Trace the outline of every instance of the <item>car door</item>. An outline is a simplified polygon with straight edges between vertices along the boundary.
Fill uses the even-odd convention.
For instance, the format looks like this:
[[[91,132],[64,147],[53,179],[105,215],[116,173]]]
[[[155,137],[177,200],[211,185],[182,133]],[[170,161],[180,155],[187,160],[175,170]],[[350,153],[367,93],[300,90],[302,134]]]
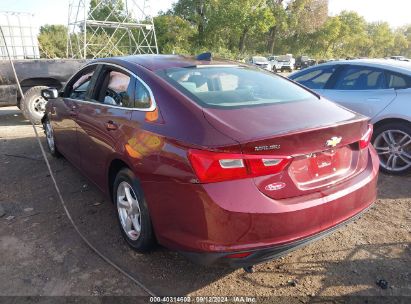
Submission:
[[[135,80],[129,72],[119,67],[110,65],[103,65],[99,77],[94,86],[91,99],[86,102],[82,102],[78,110],[77,125],[78,123],[78,144],[80,148],[82,169],[87,176],[101,188],[105,189],[107,162],[116,151],[116,144],[123,138],[130,128],[131,109],[133,108],[134,102],[132,97],[134,94],[134,84]]]
[[[51,114],[52,116],[52,124],[55,136],[56,144],[60,152],[72,163],[79,168],[81,164],[80,152],[78,148],[77,125],[77,114],[78,116],[79,103],[87,99],[90,93],[91,83],[95,80],[96,72],[96,65],[86,67],[81,70],[70,79],[60,97],[53,102]]]
[[[395,99],[396,95],[395,90],[387,87],[384,70],[367,66],[347,65],[340,68],[331,81],[321,92],[323,96],[344,106],[352,110],[367,116],[373,118],[391,103]]]

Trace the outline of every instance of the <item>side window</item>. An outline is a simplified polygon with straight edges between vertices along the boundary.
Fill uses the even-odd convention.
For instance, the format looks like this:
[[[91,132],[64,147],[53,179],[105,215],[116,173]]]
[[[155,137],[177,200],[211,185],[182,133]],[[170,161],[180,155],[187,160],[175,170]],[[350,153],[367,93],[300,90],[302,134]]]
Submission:
[[[98,101],[105,104],[130,108],[134,108],[134,102],[132,97],[134,92],[134,87],[133,82],[130,76],[122,72],[115,70],[106,70],[103,75],[102,86],[99,94]]]
[[[411,88],[411,77],[404,75],[399,74],[395,74],[388,72],[387,73],[387,80],[388,88],[393,89],[402,89]]]
[[[339,77],[337,81],[334,89],[341,90],[372,90],[385,89],[385,83],[384,72],[381,70],[365,67],[348,67],[343,70]]]
[[[310,71],[307,72],[292,79],[295,81],[309,88],[314,89],[323,89],[326,84],[335,70],[335,67],[326,67],[328,68],[317,69]]]
[[[151,99],[150,94],[146,87],[138,80],[135,81],[136,84],[135,87],[134,106],[137,108],[149,108],[151,105]]]
[[[81,100],[85,100],[87,95],[87,92],[96,68],[96,64],[92,66],[86,67],[85,69],[80,72],[72,79],[70,84],[66,88],[64,96],[73,99]]]

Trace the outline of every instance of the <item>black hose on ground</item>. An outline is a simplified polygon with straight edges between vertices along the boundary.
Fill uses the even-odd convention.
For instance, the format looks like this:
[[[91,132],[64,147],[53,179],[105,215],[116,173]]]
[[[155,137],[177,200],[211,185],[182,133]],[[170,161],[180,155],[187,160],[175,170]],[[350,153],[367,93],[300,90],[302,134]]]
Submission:
[[[77,233],[81,238],[89,247],[89,248],[103,260],[133,282],[142,289],[149,295],[154,297],[158,297],[155,293],[148,288],[140,281],[132,276],[98,250],[97,248],[92,245],[90,241],[84,236],[75,223],[66,205],[63,197],[60,190],[53,173],[45,151],[40,139],[38,132],[32,120],[30,118],[30,122],[32,126],[39,146],[53,183],[61,204],[70,222],[74,228]],[[0,26],[0,32],[3,40],[5,44],[5,48],[7,52],[7,54],[14,76],[18,90],[21,96],[21,100],[24,101],[24,94],[21,88],[19,80],[15,69],[14,64],[9,52],[4,35],[2,28]]]

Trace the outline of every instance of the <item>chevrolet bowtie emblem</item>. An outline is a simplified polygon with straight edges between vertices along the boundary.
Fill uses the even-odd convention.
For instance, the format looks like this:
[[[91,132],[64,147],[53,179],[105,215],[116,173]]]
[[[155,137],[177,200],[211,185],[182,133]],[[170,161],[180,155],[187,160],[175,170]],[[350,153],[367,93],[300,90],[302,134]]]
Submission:
[[[343,137],[332,137],[332,138],[326,141],[326,146],[331,147],[336,147],[340,142],[341,144],[342,138]]]

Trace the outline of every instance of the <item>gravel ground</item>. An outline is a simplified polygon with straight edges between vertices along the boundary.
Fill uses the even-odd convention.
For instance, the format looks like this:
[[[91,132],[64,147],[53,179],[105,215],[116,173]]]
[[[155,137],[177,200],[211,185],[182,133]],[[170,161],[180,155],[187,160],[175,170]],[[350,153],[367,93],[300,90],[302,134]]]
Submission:
[[[252,274],[226,268],[206,268],[192,264],[177,253],[161,248],[148,255],[143,255],[132,252],[122,239],[115,218],[115,211],[111,203],[105,200],[100,192],[64,159],[54,159],[50,157],[50,162],[67,205],[76,223],[92,244],[159,295],[189,295],[224,296],[228,295],[269,296],[340,296],[345,295],[388,296],[411,295],[411,177],[394,177],[381,175],[379,182],[379,198],[373,208],[360,219],[322,240],[295,251],[281,259],[257,266]],[[67,219],[57,198],[30,124],[24,120],[16,107],[0,108],[0,295],[74,295],[78,296],[99,295],[145,295],[144,291],[105,263],[83,243]],[[375,283],[381,280],[389,285]]]

